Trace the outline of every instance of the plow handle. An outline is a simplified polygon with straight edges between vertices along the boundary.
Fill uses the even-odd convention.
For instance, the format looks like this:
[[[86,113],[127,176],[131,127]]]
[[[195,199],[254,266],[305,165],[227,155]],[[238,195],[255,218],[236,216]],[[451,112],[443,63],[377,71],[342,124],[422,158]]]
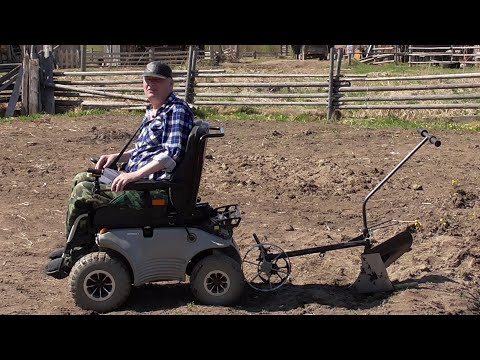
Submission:
[[[430,135],[429,134],[427,130],[422,128],[420,128],[416,131],[423,137],[425,137],[429,139],[430,143],[432,143],[435,147],[439,147],[441,145],[441,141],[437,139],[437,137]]]

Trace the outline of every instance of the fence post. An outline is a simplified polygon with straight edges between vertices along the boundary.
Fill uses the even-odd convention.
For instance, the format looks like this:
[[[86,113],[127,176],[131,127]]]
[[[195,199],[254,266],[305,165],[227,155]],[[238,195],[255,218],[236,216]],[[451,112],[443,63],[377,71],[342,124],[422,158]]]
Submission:
[[[29,95],[28,98],[28,115],[36,114],[40,112],[40,105],[41,105],[39,101],[40,97],[39,90],[39,59],[33,51],[31,54],[32,57],[29,60],[28,67],[29,65],[28,88]]]
[[[191,68],[190,84],[189,95],[189,101],[192,105],[194,103],[195,91],[195,85],[196,75],[197,67],[196,69],[199,49],[196,45],[193,50],[193,56]]]
[[[155,60],[155,49],[154,47],[150,47],[149,50],[149,62],[151,62]]]
[[[22,115],[29,115],[29,104],[28,100],[29,96],[29,84],[28,80],[29,76],[29,54],[27,50],[27,45],[23,45],[23,66],[22,64],[23,71],[22,80],[21,103],[22,101],[21,111]]]
[[[333,81],[332,88],[332,112],[331,116],[332,120],[337,120],[341,117],[340,111],[338,108],[338,89],[340,88],[341,66],[343,58],[343,48],[339,48],[341,49],[338,49],[337,62],[337,68],[335,77]]]
[[[409,52],[408,59],[409,59],[408,62],[410,68],[413,65],[411,64],[412,60],[412,52],[411,45],[408,45],[408,54]]]
[[[81,71],[84,72],[86,71],[86,56],[87,58],[86,51],[86,45],[80,45],[80,49],[81,55],[80,61]],[[82,75],[81,78],[83,80],[85,79],[85,75]]]
[[[41,98],[42,109],[49,114],[55,114],[55,106],[53,82],[53,54],[51,45],[43,45],[43,53],[40,59],[40,72]]]
[[[328,98],[327,120],[329,121],[331,118],[334,111],[333,103],[334,79],[333,81],[334,75],[333,77],[334,69],[334,52],[336,51],[334,47],[333,46],[330,50],[330,62],[329,77]]]
[[[341,68],[341,64],[343,57],[343,48],[339,48],[341,49],[338,49],[337,61],[336,78],[338,80],[340,76]]]
[[[191,89],[192,75],[192,63],[194,55],[193,45],[190,45],[189,48],[187,66],[187,75],[185,87],[185,101],[189,103],[191,102],[191,92],[190,94]]]

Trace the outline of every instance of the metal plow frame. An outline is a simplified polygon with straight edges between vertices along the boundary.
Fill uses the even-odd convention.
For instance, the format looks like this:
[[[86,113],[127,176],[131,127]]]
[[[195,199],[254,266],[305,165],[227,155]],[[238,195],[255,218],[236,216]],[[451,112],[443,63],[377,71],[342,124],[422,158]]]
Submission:
[[[398,163],[395,167],[366,197],[362,206],[363,229],[361,235],[347,242],[284,252],[279,246],[271,244],[261,243],[256,234],[253,234],[256,244],[248,250],[242,262],[242,269],[246,275],[246,282],[253,288],[260,291],[273,291],[284,285],[290,278],[291,272],[290,257],[300,256],[317,253],[321,254],[330,251],[360,246],[364,246],[360,274],[352,286],[360,293],[366,293],[392,291],[407,285],[395,286],[391,283],[386,268],[405,253],[412,249],[414,227],[411,226],[387,240],[374,247],[371,246],[371,234],[375,227],[368,227],[366,206],[368,201],[398,170],[408,160],[428,141],[438,147],[442,144],[435,136],[429,135],[426,129],[417,129],[419,133],[423,138],[407,156]],[[254,259],[246,260],[247,256],[258,250],[258,255]],[[279,267],[278,262],[283,259],[285,264]],[[277,249],[277,252],[273,253],[272,248]],[[256,278],[260,280],[255,283]]]

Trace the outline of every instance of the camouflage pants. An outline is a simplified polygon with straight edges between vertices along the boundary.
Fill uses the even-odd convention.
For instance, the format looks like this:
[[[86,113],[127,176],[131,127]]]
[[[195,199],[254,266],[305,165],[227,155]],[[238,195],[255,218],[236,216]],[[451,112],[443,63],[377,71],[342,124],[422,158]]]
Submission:
[[[136,191],[128,191],[115,193],[107,190],[109,186],[100,183],[100,188],[101,192],[98,194],[94,194],[94,182],[95,178],[87,172],[83,172],[76,175],[73,179],[66,220],[66,238],[68,238],[70,231],[77,217],[82,214],[87,213],[100,207],[108,204],[141,209],[144,206],[141,194]],[[86,233],[87,227],[86,219],[82,219],[78,225],[76,233]]]

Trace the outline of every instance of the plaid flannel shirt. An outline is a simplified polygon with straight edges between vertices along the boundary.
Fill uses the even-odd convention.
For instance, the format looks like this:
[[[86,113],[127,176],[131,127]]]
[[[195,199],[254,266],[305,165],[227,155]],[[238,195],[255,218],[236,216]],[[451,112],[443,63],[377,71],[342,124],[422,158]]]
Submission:
[[[149,105],[143,120],[139,136],[135,144],[135,148],[131,153],[131,157],[126,167],[126,171],[133,172],[139,169],[154,160],[164,164],[165,169],[152,174],[147,178],[154,181],[165,177],[166,173],[172,172],[176,165],[183,159],[185,152],[188,137],[193,126],[194,116],[192,111],[186,102],[179,98],[172,92],[163,106],[154,115]]]

